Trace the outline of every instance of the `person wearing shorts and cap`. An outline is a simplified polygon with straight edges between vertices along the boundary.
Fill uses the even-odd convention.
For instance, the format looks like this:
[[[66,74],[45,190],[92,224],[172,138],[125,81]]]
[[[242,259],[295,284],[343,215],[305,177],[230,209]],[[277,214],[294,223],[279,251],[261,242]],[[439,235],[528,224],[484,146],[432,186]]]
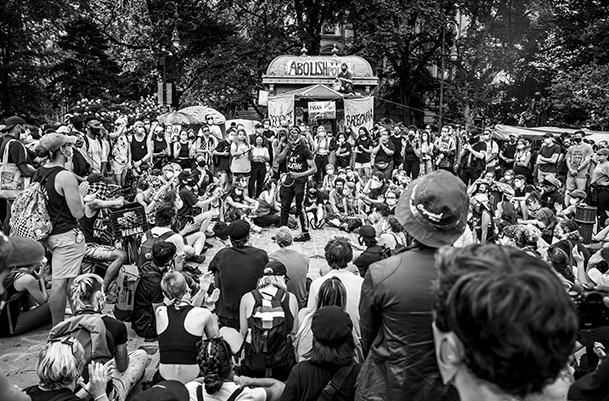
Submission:
[[[52,285],[49,297],[49,302],[54,326],[64,320],[66,302],[70,295],[69,287],[73,279],[80,274],[82,261],[85,254],[85,238],[78,221],[84,216],[85,210],[83,198],[88,192],[89,183],[85,181],[79,185],[75,175],[65,169],[66,162],[73,157],[73,147],[76,141],[76,137],[55,133],[51,133],[42,137],[36,151],[39,157],[48,159],[47,163],[38,169],[32,178],[33,182],[39,182],[45,187],[47,195],[47,208],[50,219],[53,223],[53,228],[50,234],[45,240],[46,244],[53,254],[51,261],[52,271]]]
[[[545,177],[550,176],[555,177],[557,172],[560,157],[562,150],[560,145],[556,144],[554,137],[550,132],[543,135],[543,141],[535,163],[537,166],[537,182],[542,183]]]
[[[592,173],[590,185],[596,194],[597,198],[596,207],[597,205],[597,211],[598,225],[599,229],[606,226],[606,222],[608,217],[609,203],[609,149],[599,149],[596,154],[596,160],[597,164]]]
[[[434,356],[433,335],[431,327],[433,298],[430,283],[437,278],[434,259],[437,249],[446,245],[451,245],[464,233],[470,201],[464,183],[454,175],[444,170],[438,170],[413,181],[402,194],[396,209],[396,217],[413,240],[413,244],[405,251],[371,265],[364,279],[359,307],[362,347],[367,358],[359,376],[356,400],[384,399],[389,400],[427,399],[432,400],[459,400],[456,392],[449,387],[443,386]]]

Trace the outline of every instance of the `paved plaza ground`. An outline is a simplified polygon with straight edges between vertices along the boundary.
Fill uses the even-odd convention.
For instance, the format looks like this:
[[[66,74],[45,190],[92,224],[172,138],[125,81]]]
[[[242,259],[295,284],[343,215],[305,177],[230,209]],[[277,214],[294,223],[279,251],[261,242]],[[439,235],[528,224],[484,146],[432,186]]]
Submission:
[[[11,382],[23,388],[32,385],[37,384],[36,367],[38,353],[44,345],[51,326],[49,325],[18,337],[0,339],[0,365],[9,376]],[[304,243],[294,243],[294,248],[310,255],[310,265],[309,276],[313,278],[318,276],[320,268],[325,265],[324,248],[327,242],[335,236],[349,236],[355,241],[357,235],[345,233],[333,228],[326,227],[322,229],[311,231],[312,240]],[[159,359],[158,347],[156,342],[146,342],[135,334],[128,323],[129,337],[128,349],[132,350],[140,348],[145,349],[149,355],[149,363],[143,380],[148,380],[156,371]],[[252,235],[250,243],[254,246],[264,249],[269,253],[279,249],[271,238],[274,234],[275,229],[264,229],[261,233]],[[204,272],[212,258],[222,245],[217,239],[211,238],[208,242],[215,246],[206,252],[206,261],[199,266]],[[111,312],[112,304],[106,307],[107,312]],[[141,391],[139,385],[135,392]]]

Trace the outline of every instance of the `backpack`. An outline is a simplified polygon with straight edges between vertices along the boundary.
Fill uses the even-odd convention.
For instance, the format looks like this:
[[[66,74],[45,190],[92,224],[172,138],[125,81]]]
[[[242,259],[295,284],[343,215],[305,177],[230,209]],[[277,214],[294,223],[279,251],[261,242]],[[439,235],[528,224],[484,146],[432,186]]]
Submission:
[[[106,327],[102,319],[103,315],[98,312],[93,314],[82,314],[71,317],[59,323],[51,329],[48,337],[48,341],[58,340],[67,336],[75,337],[80,343],[84,349],[86,365],[93,361],[105,362],[113,357],[108,347],[106,333]]]
[[[134,307],[135,293],[141,277],[140,272],[137,266],[133,264],[126,264],[121,266],[117,278],[117,298],[113,312],[116,319],[125,322],[130,320]]]
[[[5,143],[2,160],[0,160],[0,198],[12,200],[16,198],[23,190],[29,186],[30,181],[30,177],[23,177],[17,165],[8,162],[8,158],[10,145],[14,142],[18,143],[25,153],[26,158],[27,160],[27,152],[25,148],[21,143],[14,139],[10,139]]]
[[[152,253],[153,247],[157,242],[161,241],[161,242],[165,241],[172,236],[175,235],[175,232],[169,231],[160,236],[152,233],[151,230],[148,230],[145,235],[147,240],[141,244],[140,250],[137,262],[137,267],[140,268],[147,262],[152,261]]]
[[[36,181],[32,183],[26,188],[22,192],[15,200],[11,206],[11,214],[9,224],[11,228],[11,235],[29,238],[38,241],[44,240],[52,231],[54,225],[66,206],[64,202],[55,218],[51,222],[47,207],[48,196],[44,185],[53,170],[44,176],[40,182]]]
[[[242,363],[247,370],[261,372],[265,372],[265,376],[269,377],[272,373],[272,369],[289,369],[296,363],[292,343],[288,338],[291,328],[287,327],[287,321],[286,314],[290,313],[289,304],[289,297],[285,290],[278,289],[274,297],[270,300],[263,298],[261,293],[257,290],[251,291],[255,301],[252,314],[248,319],[248,325],[251,331],[251,343],[245,342],[245,357]]]

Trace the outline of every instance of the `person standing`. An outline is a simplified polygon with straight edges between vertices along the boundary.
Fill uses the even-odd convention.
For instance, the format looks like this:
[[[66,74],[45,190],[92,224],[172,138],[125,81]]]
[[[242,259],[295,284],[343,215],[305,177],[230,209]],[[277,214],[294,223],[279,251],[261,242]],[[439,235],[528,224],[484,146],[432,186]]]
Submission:
[[[495,170],[497,169],[499,149],[497,142],[492,139],[491,130],[487,128],[483,130],[482,140],[486,145],[486,167],[485,172],[492,172],[495,177],[496,174]]]
[[[233,184],[239,183],[239,185],[246,186],[248,185],[251,172],[251,154],[253,147],[249,144],[246,132],[242,129],[238,129],[233,142],[230,147],[230,154],[232,158],[231,161],[230,168],[233,178]]]
[[[53,254],[52,261],[52,285],[49,297],[53,326],[64,320],[66,301],[70,294],[69,288],[74,278],[80,274],[81,265],[85,252],[85,242],[84,235],[79,226],[78,220],[84,216],[85,210],[83,198],[87,193],[89,184],[85,181],[79,185],[76,177],[65,169],[65,164],[67,160],[72,158],[73,148],[77,138],[55,133],[51,133],[42,137],[36,151],[39,157],[48,159],[47,163],[38,169],[33,176],[33,181],[38,182],[46,189],[47,197],[47,209],[50,219],[53,223],[53,228],[50,234],[46,239],[46,244]]]
[[[127,123],[127,117],[120,117],[115,123],[116,131],[108,135],[112,145],[111,147],[110,156],[111,159],[110,166],[111,171],[114,176],[114,182],[122,188],[125,184],[126,180],[127,172],[131,167],[132,160],[131,147],[126,135]]]
[[[287,226],[288,222],[289,213],[294,197],[296,202],[296,213],[299,218],[301,226],[301,235],[293,240],[299,242],[309,241],[311,239],[308,230],[308,224],[303,206],[308,177],[316,173],[317,169],[312,152],[302,139],[302,133],[298,127],[291,127],[288,136],[288,145],[281,153],[277,154],[277,160],[279,164],[286,162],[289,186],[285,184],[280,189],[281,208],[280,217],[280,226]]]
[[[264,269],[269,260],[266,251],[248,245],[250,229],[250,224],[243,220],[236,220],[229,225],[227,231],[230,238],[231,246],[218,251],[210,263],[209,271],[214,273],[216,286],[220,289],[220,297],[216,305],[216,311],[220,326],[225,326],[240,330],[239,316],[239,308],[242,296],[255,289],[259,278],[263,277]]]
[[[588,180],[591,159],[594,153],[594,151],[591,145],[582,142],[583,138],[583,131],[576,131],[571,138],[573,145],[567,149],[566,163],[568,170],[568,174],[566,180],[565,197],[564,202],[568,207],[571,196],[571,193],[576,190],[586,190],[587,178]]]
[[[456,143],[455,138],[451,136],[452,127],[448,125],[443,127],[442,127],[440,135],[435,141],[434,146],[434,152],[436,156],[435,161],[436,168],[445,170],[453,173],[453,167],[455,162],[456,148]]]
[[[147,140],[147,134],[143,122],[139,121],[136,121],[133,126],[134,133],[130,140],[130,150],[133,168],[137,174],[141,174],[143,170],[145,170],[149,162],[152,158],[152,144],[149,144]]]
[[[280,249],[270,254],[268,259],[278,261],[284,264],[287,270],[287,275],[290,279],[287,283],[287,290],[296,296],[300,310],[306,306],[306,299],[307,295],[306,284],[307,275],[309,270],[309,256],[293,248],[293,237],[289,228],[284,226],[277,229],[275,236],[275,240]]]
[[[362,284],[359,306],[362,345],[366,359],[359,376],[355,400],[458,400],[455,390],[443,385],[434,356],[432,317],[433,296],[430,284],[437,276],[434,259],[437,248],[454,243],[466,229],[469,200],[464,183],[448,171],[438,170],[412,182],[402,194],[396,210],[396,218],[413,239],[413,243],[404,251],[370,266]]]
[[[269,147],[265,146],[265,138],[261,134],[255,136],[253,140],[254,146],[251,153],[252,160],[251,163],[251,174],[249,180],[249,196],[253,198],[259,197],[262,191],[263,186],[266,180],[267,170],[267,165],[270,161]]]
[[[381,172],[387,180],[391,179],[391,175],[394,168],[393,156],[396,150],[392,141],[391,141],[386,127],[379,127],[380,138],[377,146],[373,148],[371,153],[374,163],[373,173]]]
[[[597,196],[597,200],[596,204],[597,208],[598,226],[600,228],[606,226],[606,221],[609,216],[607,212],[609,209],[609,163],[608,159],[609,155],[609,149],[601,149],[597,151],[596,156],[597,164],[592,173],[591,184],[592,190],[596,192]]]
[[[554,140],[554,136],[550,133],[546,133],[543,137],[543,142],[536,159],[537,171],[537,182],[541,184],[546,176],[554,176],[556,175],[559,162],[559,158],[561,154],[561,149],[560,145],[556,144]]]
[[[460,176],[462,181],[467,185],[473,184],[480,176],[485,169],[486,165],[486,158],[487,148],[486,143],[480,140],[479,130],[473,129],[471,132],[467,142],[462,145],[459,163],[455,167],[461,166],[462,167]]]
[[[508,142],[504,144],[499,155],[499,159],[500,173],[502,177],[506,170],[513,170],[515,167],[515,163],[516,159],[515,155],[517,151],[518,147],[518,138],[516,134],[510,133]]]
[[[373,148],[373,144],[368,131],[367,128],[363,126],[359,128],[357,137],[355,143],[354,151],[356,155],[355,160],[355,169],[360,177],[362,177],[366,182],[369,178],[371,173],[371,153]]]
[[[91,118],[86,121],[86,133],[84,137],[84,143],[83,154],[87,160],[91,167],[91,173],[96,173],[105,175],[107,171],[107,164],[110,151],[106,141],[102,138],[104,129],[99,120]]]

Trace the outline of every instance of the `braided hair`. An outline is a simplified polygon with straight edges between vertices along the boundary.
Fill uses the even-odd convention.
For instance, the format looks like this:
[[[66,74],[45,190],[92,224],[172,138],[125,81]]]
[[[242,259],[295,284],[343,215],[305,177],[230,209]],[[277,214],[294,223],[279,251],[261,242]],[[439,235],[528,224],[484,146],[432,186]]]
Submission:
[[[233,354],[228,343],[221,337],[217,337],[203,340],[199,344],[199,353],[197,356],[197,361],[203,375],[205,388],[208,394],[214,394],[220,390],[225,380],[231,375],[233,366],[231,360]]]
[[[80,275],[75,278],[71,287],[72,293],[72,300],[77,310],[81,310],[90,307],[97,311],[101,311],[103,308],[105,303],[104,284],[103,279],[98,275],[89,273]]]

